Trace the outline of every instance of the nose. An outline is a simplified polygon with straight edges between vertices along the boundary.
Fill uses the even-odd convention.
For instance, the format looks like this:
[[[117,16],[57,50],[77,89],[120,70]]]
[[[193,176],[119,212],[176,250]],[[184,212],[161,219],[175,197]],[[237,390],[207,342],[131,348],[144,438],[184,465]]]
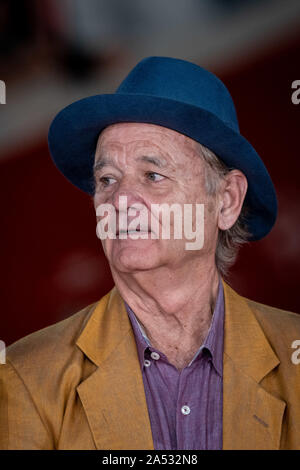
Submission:
[[[143,196],[142,188],[138,184],[135,179],[129,178],[124,178],[120,183],[112,196],[112,203],[118,215],[118,230],[126,229],[131,222],[138,217],[140,224],[140,230],[148,230],[148,208],[145,200]]]
[[[143,203],[143,198],[139,187],[136,182],[129,178],[123,177],[121,181],[119,182],[118,186],[112,195],[112,203],[116,210],[122,212],[125,210],[125,204],[126,206],[126,210],[132,206]]]

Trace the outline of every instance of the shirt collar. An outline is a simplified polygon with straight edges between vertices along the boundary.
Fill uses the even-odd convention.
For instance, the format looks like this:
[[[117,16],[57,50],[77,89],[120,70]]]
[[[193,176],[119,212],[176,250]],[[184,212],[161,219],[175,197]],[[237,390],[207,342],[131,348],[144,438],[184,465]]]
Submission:
[[[201,350],[205,349],[208,350],[211,356],[214,367],[221,377],[223,373],[223,355],[224,333],[224,316],[225,312],[224,299],[224,292],[222,282],[220,278],[217,297],[214,310],[210,327],[205,340],[194,357],[192,361],[197,357]]]
[[[192,364],[203,350],[208,351],[212,358],[212,362],[214,367],[221,377],[223,373],[223,355],[224,333],[224,315],[225,311],[224,302],[224,292],[222,283],[220,278],[218,289],[218,292],[215,306],[210,327],[205,340],[188,366]],[[143,327],[138,320],[130,306],[125,302],[126,309],[134,332],[141,369],[143,369],[145,357],[145,352],[148,348],[154,350],[152,347]],[[162,354],[158,350],[157,352],[162,356]]]
[[[143,369],[145,357],[145,352],[149,347],[150,349],[151,345],[142,326],[138,320],[136,316],[133,311],[127,303],[125,301],[125,306],[132,326],[136,342],[139,360],[141,368],[142,369]]]

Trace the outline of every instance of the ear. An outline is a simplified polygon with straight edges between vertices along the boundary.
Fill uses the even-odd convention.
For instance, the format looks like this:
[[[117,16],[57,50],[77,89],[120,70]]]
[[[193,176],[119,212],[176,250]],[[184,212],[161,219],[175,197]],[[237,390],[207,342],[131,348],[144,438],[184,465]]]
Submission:
[[[231,170],[225,177],[219,196],[219,202],[218,225],[219,229],[226,230],[232,227],[238,218],[246,195],[248,184],[245,176],[240,170]]]

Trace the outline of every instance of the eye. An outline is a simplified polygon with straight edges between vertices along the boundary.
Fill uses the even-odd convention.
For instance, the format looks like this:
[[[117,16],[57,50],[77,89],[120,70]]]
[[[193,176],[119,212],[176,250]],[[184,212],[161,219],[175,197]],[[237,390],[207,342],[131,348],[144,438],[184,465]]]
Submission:
[[[147,172],[146,175],[148,179],[154,182],[160,181],[160,180],[164,179],[164,176],[161,175],[157,173],[153,172]]]
[[[99,185],[104,188],[109,186],[115,182],[116,182],[116,179],[112,177],[107,176],[103,176],[98,179],[98,185]]]

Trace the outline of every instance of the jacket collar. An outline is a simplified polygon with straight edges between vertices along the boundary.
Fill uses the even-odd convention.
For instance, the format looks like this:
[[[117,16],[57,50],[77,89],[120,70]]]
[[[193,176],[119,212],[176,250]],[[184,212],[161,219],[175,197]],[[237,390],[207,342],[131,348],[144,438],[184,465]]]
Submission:
[[[131,326],[126,311],[124,302],[121,297],[115,286],[114,288],[97,303],[95,308],[87,322],[76,343],[85,355],[95,364],[99,366],[109,358],[115,351],[125,338],[131,331]]]
[[[224,352],[235,364],[243,373],[251,377],[257,383],[279,364],[279,360],[270,345],[262,329],[246,299],[237,294],[230,286],[223,281],[225,305],[225,329]]]
[[[115,288],[97,304],[97,305],[76,343],[82,351],[97,367],[95,371],[76,388],[87,417],[94,440],[97,449],[123,450],[144,449],[153,449],[152,435],[142,377],[133,333],[123,300]]]

